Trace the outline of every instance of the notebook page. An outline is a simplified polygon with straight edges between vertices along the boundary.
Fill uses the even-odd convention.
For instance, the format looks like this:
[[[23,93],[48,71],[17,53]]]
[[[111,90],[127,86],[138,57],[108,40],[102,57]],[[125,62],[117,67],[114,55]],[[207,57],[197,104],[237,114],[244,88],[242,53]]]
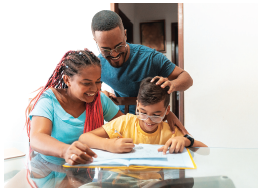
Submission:
[[[129,165],[142,166],[162,167],[177,167],[190,168],[194,168],[194,166],[186,148],[185,147],[182,153],[175,153],[171,154],[167,151],[166,155],[167,159],[157,159],[159,158],[151,159],[131,159]]]
[[[135,145],[135,146],[131,152],[127,153],[112,153],[110,152],[97,149],[92,149],[92,151],[96,153],[98,157],[95,159],[98,161],[112,159],[120,159],[139,158],[143,159],[150,158],[166,158],[164,159],[168,158],[160,152],[157,151],[157,150],[161,145],[140,144],[139,144],[137,145]]]

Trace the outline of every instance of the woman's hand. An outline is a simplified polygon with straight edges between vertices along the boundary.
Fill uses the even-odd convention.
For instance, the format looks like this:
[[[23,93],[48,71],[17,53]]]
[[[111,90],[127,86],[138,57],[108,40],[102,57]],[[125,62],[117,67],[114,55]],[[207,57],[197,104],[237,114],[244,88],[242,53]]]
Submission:
[[[115,153],[129,152],[133,151],[132,150],[135,146],[133,142],[133,139],[131,138],[118,138],[114,139],[110,139],[111,141],[111,143],[109,147],[108,151]]]
[[[163,151],[164,156],[165,155],[169,147],[169,153],[171,153],[176,152],[174,153],[182,152],[184,148],[187,145],[188,146],[190,141],[186,138],[181,136],[177,136],[172,138],[171,138],[167,141],[165,145],[158,149],[159,153],[161,151]]]
[[[82,143],[78,141],[75,141],[65,149],[63,153],[63,157],[67,163],[72,164],[70,165],[83,164],[87,164],[92,162],[94,157],[96,158],[97,156],[87,145]]]

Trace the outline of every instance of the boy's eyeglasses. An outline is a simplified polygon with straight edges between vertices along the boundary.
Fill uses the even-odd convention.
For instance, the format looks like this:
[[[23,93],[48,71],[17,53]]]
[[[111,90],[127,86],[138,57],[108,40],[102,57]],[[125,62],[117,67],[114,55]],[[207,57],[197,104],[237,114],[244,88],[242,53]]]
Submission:
[[[137,112],[137,107],[136,109],[136,115],[138,118],[139,119],[144,121],[148,119],[149,118],[155,123],[161,123],[164,118],[167,111],[167,109],[165,112],[163,116],[149,116],[146,114],[142,113],[138,111]]]

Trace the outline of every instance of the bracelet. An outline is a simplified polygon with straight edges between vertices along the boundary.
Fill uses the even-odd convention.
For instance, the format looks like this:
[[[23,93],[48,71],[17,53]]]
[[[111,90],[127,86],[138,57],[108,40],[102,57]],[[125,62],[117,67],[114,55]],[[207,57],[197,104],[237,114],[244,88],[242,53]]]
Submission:
[[[183,136],[190,140],[191,143],[190,144],[188,147],[192,147],[194,143],[194,138],[190,137],[188,134],[187,134]]]

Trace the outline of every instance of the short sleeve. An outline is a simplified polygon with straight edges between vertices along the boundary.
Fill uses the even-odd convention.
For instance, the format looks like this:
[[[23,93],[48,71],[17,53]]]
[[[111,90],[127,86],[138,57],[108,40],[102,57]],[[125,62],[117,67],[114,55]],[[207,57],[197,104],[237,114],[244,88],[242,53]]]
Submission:
[[[115,138],[119,137],[118,136],[115,132],[115,130],[122,135],[123,135],[123,131],[125,130],[122,130],[126,127],[127,117],[126,115],[123,115],[107,123],[102,126],[107,133],[110,139]]]
[[[164,77],[168,77],[172,72],[175,68],[176,65],[173,63],[165,56],[161,53],[157,51],[155,51],[153,57],[153,65],[155,68],[155,70],[159,72],[158,75]]]
[[[29,115],[30,120],[31,120],[33,116],[38,116],[45,117],[53,121],[53,104],[52,97],[47,94],[48,93],[43,93],[40,98],[36,104],[34,108]]]
[[[101,95],[101,104],[102,104],[104,120],[106,121],[110,121],[118,112],[119,111],[119,107],[115,104],[114,103],[111,99],[107,97],[104,93],[100,92],[101,93],[100,97]]]

